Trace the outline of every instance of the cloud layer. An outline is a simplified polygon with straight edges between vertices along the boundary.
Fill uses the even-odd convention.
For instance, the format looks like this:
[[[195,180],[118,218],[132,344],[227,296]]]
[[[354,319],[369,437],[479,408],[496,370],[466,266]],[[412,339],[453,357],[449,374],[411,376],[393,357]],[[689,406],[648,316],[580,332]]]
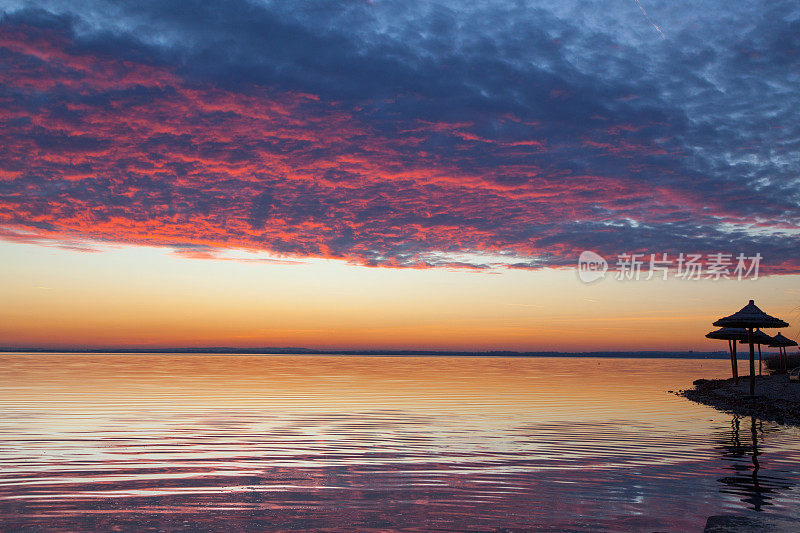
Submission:
[[[169,246],[195,257],[209,257],[215,249],[240,248],[298,257],[331,257],[376,266],[486,266],[499,263],[525,268],[573,264],[582,249],[611,254],[626,252],[761,253],[772,272],[799,272],[800,194],[800,125],[795,118],[800,104],[800,11],[791,2],[691,3],[645,6],[667,38],[662,40],[634,3],[564,2],[556,8],[516,2],[327,2],[303,4],[280,2],[44,2],[31,6],[15,2],[5,3],[0,35],[0,238],[76,246],[86,240]]]

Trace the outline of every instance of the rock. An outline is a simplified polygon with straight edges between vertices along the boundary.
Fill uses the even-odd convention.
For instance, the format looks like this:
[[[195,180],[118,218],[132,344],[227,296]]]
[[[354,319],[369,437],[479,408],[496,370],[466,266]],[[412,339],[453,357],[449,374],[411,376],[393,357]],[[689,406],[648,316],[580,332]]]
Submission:
[[[701,379],[696,380],[694,388],[679,392],[682,396],[696,402],[711,406],[720,410],[744,416],[752,416],[765,420],[771,420],[787,425],[800,425],[800,387],[790,383],[785,374],[758,376],[756,383],[757,396],[748,396],[747,376],[741,377],[738,385],[731,379],[717,379],[713,380]]]

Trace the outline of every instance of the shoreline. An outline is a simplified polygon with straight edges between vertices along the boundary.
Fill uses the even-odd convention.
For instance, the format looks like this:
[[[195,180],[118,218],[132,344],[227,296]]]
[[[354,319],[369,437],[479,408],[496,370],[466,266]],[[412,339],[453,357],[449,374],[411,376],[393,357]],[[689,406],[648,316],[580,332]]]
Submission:
[[[790,381],[787,373],[770,375],[756,376],[756,396],[749,397],[749,376],[740,376],[738,385],[734,383],[733,378],[708,380],[700,378],[694,382],[694,388],[675,392],[679,395],[697,403],[704,404],[729,413],[745,416],[751,416],[785,425],[800,426],[800,383]]]

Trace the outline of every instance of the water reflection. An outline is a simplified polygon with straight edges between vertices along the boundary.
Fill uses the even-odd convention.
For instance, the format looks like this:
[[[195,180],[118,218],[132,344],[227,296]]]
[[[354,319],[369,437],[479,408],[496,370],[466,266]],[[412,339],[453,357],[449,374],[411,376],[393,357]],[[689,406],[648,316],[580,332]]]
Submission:
[[[797,431],[755,424],[755,438],[745,423],[666,392],[689,385],[698,376],[726,376],[726,361],[466,358],[383,358],[125,355],[0,355],[0,517],[8,530],[181,530],[186,529],[256,531],[280,529],[371,530],[432,530],[687,531],[700,529],[708,516],[726,512],[800,512],[796,489],[800,476]]]
[[[718,441],[718,448],[722,453],[722,459],[729,463],[733,474],[718,479],[722,485],[721,492],[736,495],[752,509],[756,511],[763,511],[766,506],[770,506],[774,497],[781,491],[786,491],[796,485],[787,478],[761,472],[762,466],[759,458],[762,454],[759,448],[759,440],[763,442],[770,433],[777,433],[781,429],[769,422],[765,423],[753,417],[744,417],[733,415],[729,432],[723,433]]]

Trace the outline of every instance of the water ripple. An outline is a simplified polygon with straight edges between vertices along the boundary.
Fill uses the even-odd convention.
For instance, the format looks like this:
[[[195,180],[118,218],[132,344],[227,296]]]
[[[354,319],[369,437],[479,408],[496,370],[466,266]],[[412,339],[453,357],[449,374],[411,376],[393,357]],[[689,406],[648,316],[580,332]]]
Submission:
[[[18,354],[0,356],[0,513],[10,529],[62,530],[131,529],[185,530],[190,529],[261,531],[278,529],[371,530],[459,530],[534,529],[558,531],[680,531],[700,529],[709,515],[727,513],[798,514],[798,430],[755,420],[734,418],[663,392],[690,384],[702,364],[704,375],[724,375],[725,361],[699,361],[431,358],[387,358]],[[575,386],[582,367],[591,368],[592,379]]]

